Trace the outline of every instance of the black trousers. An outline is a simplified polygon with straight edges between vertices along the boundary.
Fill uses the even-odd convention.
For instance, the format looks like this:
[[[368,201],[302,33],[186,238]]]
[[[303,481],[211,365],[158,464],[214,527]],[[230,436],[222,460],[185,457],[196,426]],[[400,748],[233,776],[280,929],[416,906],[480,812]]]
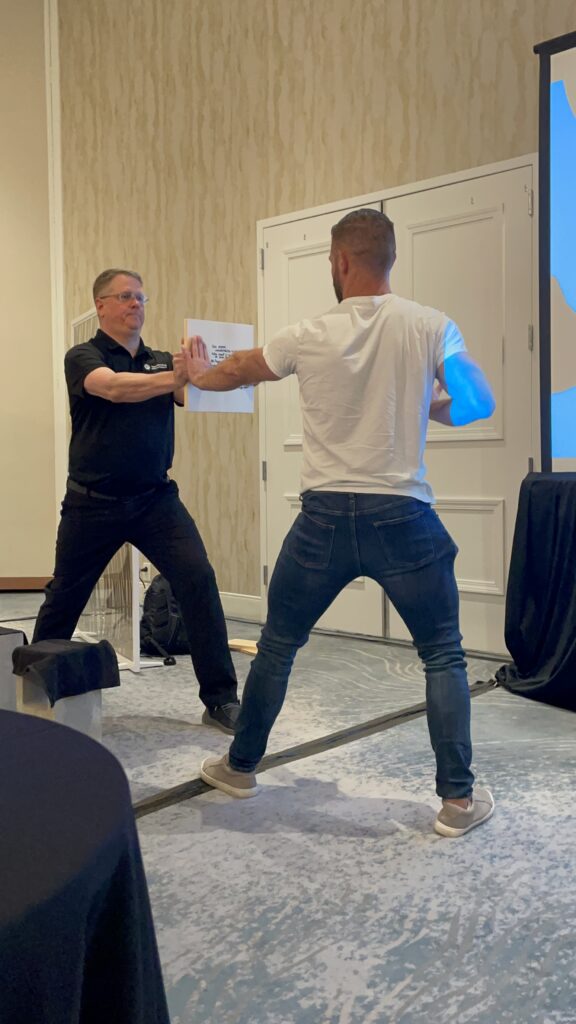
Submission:
[[[168,580],[180,607],[190,646],[192,661],[199,684],[199,697],[208,708],[237,700],[237,682],[229,649],[225,621],[215,576],[197,527],[179,497],[176,482],[170,481],[148,495],[111,501],[68,490],[63,501],[56,546],[56,560],[53,579],[45,589],[45,601],[40,610],[32,642],[47,639],[69,639],[97,581],[113,556],[125,542],[130,542],[144,554]]]

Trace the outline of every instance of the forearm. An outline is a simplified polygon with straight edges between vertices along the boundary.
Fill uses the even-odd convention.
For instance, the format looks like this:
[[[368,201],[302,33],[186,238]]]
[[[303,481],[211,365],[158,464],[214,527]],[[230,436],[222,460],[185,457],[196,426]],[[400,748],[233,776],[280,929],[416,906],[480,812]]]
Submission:
[[[431,404],[431,418],[448,425],[463,426],[479,420],[488,418],[493,414],[495,407],[494,396],[489,382],[480,367],[466,353],[460,352],[451,357],[438,367],[437,378],[439,385],[448,395],[449,399],[434,399]]]
[[[201,336],[193,336],[190,340],[190,349],[183,345],[182,353],[174,356],[174,369],[182,367],[190,383],[200,390],[219,391],[231,391],[243,386],[255,385],[267,381],[276,381],[280,379],[269,367],[264,357],[262,348],[256,348],[236,351],[215,365],[211,366],[206,346]]]
[[[105,393],[101,396],[115,403],[135,403],[145,401],[151,398],[178,391],[181,387],[181,383],[175,379],[174,371],[165,371],[150,375],[121,372],[115,374],[106,384]]]
[[[447,426],[464,426],[470,423],[489,417],[494,410],[494,402],[486,396],[485,400],[472,402],[467,395],[462,399],[454,397],[432,401],[429,413],[429,419]]]
[[[255,379],[255,374],[251,372],[250,364],[247,359],[243,358],[244,352],[234,353],[219,363],[199,373],[194,373],[191,383],[200,390],[219,391],[230,391],[242,386],[259,383],[261,378]]]

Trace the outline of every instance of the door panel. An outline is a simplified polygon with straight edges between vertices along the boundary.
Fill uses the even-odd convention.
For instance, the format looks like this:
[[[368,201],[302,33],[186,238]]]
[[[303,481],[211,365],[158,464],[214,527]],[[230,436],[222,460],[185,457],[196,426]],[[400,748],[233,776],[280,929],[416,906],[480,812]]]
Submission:
[[[461,598],[461,626],[466,648],[504,653],[505,587],[520,484],[527,471],[532,449],[531,433],[532,355],[528,344],[532,304],[532,225],[527,194],[532,186],[530,167],[504,172],[387,201],[384,208],[395,224],[398,260],[392,274],[393,291],[443,310],[460,326],[470,352],[485,371],[495,391],[497,407],[492,419],[456,429],[431,423],[428,432],[425,460],[437,501],[436,510],[460,547],[456,570]],[[389,610],[390,636],[407,639],[408,633],[394,609]]]

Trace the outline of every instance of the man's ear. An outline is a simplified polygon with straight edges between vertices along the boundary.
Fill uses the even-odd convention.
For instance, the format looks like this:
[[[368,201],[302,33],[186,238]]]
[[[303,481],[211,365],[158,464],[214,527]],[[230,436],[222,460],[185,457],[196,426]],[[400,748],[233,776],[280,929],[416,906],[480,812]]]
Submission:
[[[338,254],[338,268],[340,272],[344,274],[348,274],[350,269],[350,262],[348,254],[345,250],[341,250]]]

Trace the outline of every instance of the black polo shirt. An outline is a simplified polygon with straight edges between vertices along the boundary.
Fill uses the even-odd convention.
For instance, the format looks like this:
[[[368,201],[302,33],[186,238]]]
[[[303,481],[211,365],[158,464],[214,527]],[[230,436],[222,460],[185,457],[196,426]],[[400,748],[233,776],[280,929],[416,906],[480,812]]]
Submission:
[[[123,347],[99,329],[94,338],[69,350],[65,358],[65,373],[69,396],[72,430],[69,452],[69,475],[72,480],[103,494],[126,496],[142,493],[164,482],[172,463],[174,451],[174,403],[173,392],[134,403],[114,403],[86,392],[82,383],[89,373],[100,367],[107,367],[116,372],[152,374],[172,369],[172,357],[170,353],[150,349],[141,342],[134,357]]]

